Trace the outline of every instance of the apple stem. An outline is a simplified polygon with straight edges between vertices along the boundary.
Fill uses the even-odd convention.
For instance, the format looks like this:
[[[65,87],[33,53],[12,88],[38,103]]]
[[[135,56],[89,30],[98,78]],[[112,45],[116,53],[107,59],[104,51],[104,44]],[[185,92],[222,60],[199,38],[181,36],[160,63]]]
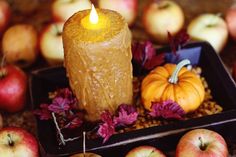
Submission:
[[[177,64],[177,65],[174,71],[169,79],[169,83],[176,84],[178,81],[178,75],[181,69],[186,65],[191,64],[190,61],[191,60],[185,59],[183,60]]]
[[[208,145],[204,143],[201,137],[199,137],[200,144],[200,148],[202,151],[206,150],[207,146]]]
[[[7,70],[6,69],[2,67],[0,71],[0,79],[4,78],[7,74]]]
[[[14,146],[14,143],[12,139],[10,134],[6,135],[8,136],[8,145],[10,146]]]
[[[1,68],[3,68],[5,64],[6,59],[6,55],[3,55],[1,63]]]
[[[169,7],[171,5],[167,2],[163,2],[160,0],[155,0],[156,3],[159,4],[158,7],[160,9],[165,9]]]
[[[215,17],[212,17],[210,23],[210,24],[207,25],[207,27],[212,27],[216,26],[216,23],[215,23],[217,19],[217,18],[216,17],[221,17],[222,17],[222,13],[218,13],[214,15],[217,16]]]
[[[54,26],[57,33],[57,36],[61,36],[62,34],[62,33],[59,29],[57,24],[54,25]]]

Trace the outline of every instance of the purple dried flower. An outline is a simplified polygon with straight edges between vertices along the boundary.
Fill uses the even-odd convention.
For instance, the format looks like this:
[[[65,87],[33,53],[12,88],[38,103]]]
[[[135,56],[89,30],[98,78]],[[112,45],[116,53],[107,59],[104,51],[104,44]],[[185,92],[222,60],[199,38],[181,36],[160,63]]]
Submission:
[[[123,104],[119,106],[118,111],[118,117],[114,117],[114,120],[113,120],[117,127],[118,126],[125,126],[133,124],[137,119],[138,115],[138,113],[135,108],[134,106],[130,105]]]
[[[110,112],[106,110],[107,111],[104,111],[101,115],[101,119],[103,122],[103,123],[99,125],[98,134],[100,136],[104,139],[103,142],[104,144],[115,132],[115,124],[113,123],[113,119],[111,114]]]
[[[159,118],[157,117],[162,117],[166,119],[170,118],[175,119],[182,119],[182,116],[185,115],[185,111],[182,109],[180,105],[175,102],[171,100],[167,100],[159,103],[157,102],[153,102],[151,108],[151,112],[149,113],[152,117]]]
[[[99,125],[98,134],[100,136],[103,138],[103,143],[105,143],[115,132],[115,125],[113,123],[109,125],[108,123],[104,123]]]
[[[105,123],[112,124],[113,123],[113,119],[111,114],[108,110],[104,110],[106,111],[102,112],[101,116],[101,120]]]
[[[67,98],[57,97],[55,99],[54,97],[52,104],[51,103],[48,107],[49,110],[55,113],[59,114],[64,113],[64,112],[69,110],[70,108],[70,102]]]

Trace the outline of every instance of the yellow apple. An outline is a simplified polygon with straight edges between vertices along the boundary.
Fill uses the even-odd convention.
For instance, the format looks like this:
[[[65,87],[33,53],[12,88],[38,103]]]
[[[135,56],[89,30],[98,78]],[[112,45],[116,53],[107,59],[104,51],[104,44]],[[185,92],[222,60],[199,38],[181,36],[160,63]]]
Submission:
[[[184,14],[181,8],[178,4],[173,1],[167,0],[161,0],[157,1],[154,1],[148,5],[146,9],[144,10],[143,19],[143,24],[145,29],[147,33],[151,35],[154,39],[160,43],[167,43],[168,41],[168,37],[167,32],[169,32],[173,35],[175,35],[183,28],[184,22]]]
[[[131,150],[127,153],[125,157],[165,157],[165,156],[161,151],[154,147],[150,146],[141,146],[137,147]]]
[[[17,24],[7,29],[3,36],[2,43],[3,54],[5,55],[6,59],[7,62],[15,64],[21,67],[25,67],[29,66],[33,63],[34,63],[37,57],[38,53],[38,35],[36,30],[32,25],[26,24]]]
[[[52,13],[54,21],[59,22],[64,22],[71,16],[75,13],[82,10],[89,9],[91,8],[91,4],[90,0],[55,0],[52,5]]]
[[[64,60],[64,52],[62,40],[62,35],[63,23],[61,22],[57,23],[53,23],[48,25],[42,32],[40,38],[40,42],[39,42],[42,55],[50,65],[53,65],[62,64]]]
[[[191,38],[195,40],[206,41],[210,43],[217,53],[221,52],[227,42],[228,36],[228,32],[226,22],[220,17],[214,14],[202,14],[192,20],[187,29],[187,31]]]

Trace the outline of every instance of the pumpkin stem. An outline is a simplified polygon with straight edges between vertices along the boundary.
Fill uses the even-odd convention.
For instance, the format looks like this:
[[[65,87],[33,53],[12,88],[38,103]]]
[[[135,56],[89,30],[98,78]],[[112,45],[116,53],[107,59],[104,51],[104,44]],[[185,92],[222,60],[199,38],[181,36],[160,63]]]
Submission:
[[[186,59],[183,60],[177,64],[177,65],[174,71],[169,79],[169,83],[176,84],[178,81],[178,74],[182,68],[186,65],[191,64],[190,60]]]

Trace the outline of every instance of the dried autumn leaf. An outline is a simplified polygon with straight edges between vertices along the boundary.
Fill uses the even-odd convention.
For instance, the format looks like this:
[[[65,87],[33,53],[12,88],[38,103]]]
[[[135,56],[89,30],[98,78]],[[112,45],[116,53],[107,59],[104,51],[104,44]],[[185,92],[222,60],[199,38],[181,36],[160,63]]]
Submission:
[[[115,132],[115,127],[112,123],[112,125],[109,125],[108,123],[104,123],[100,125],[98,131],[98,135],[102,137],[103,139],[103,143],[105,143]]]
[[[173,54],[176,55],[177,55],[177,51],[178,51],[189,41],[190,37],[187,33],[187,31],[185,30],[181,30],[175,37],[170,34],[172,33],[168,32],[166,33],[168,33],[168,37],[170,46],[171,49]]]
[[[137,42],[132,45],[132,48],[133,60],[145,69],[148,70],[150,70],[159,65],[163,63],[164,63],[164,54],[156,54],[156,51],[153,45],[150,41],[145,41],[147,42],[141,43]]]
[[[182,116],[185,115],[185,111],[175,102],[174,102],[171,100],[166,100],[168,101],[158,102],[153,102],[151,108],[151,112],[149,113],[151,116],[156,118],[161,117],[167,119],[182,119]]]
[[[115,132],[115,122],[114,124],[112,116],[110,112],[106,110],[107,111],[104,111],[101,115],[101,119],[103,123],[99,125],[98,134],[100,136],[103,138],[103,143],[105,143]]]
[[[117,127],[118,126],[125,126],[133,124],[137,119],[138,115],[138,113],[135,108],[131,105],[129,105],[123,104],[119,106],[118,111],[118,117],[114,117],[114,120],[113,120]]]
[[[40,120],[48,120],[52,118],[51,115],[51,113],[48,109],[48,104],[41,104],[40,107],[41,108],[34,111],[33,112],[34,114],[39,116]]]
[[[66,128],[73,129],[81,126],[83,122],[79,117],[77,117],[73,118],[67,125],[66,124],[64,128]]]

